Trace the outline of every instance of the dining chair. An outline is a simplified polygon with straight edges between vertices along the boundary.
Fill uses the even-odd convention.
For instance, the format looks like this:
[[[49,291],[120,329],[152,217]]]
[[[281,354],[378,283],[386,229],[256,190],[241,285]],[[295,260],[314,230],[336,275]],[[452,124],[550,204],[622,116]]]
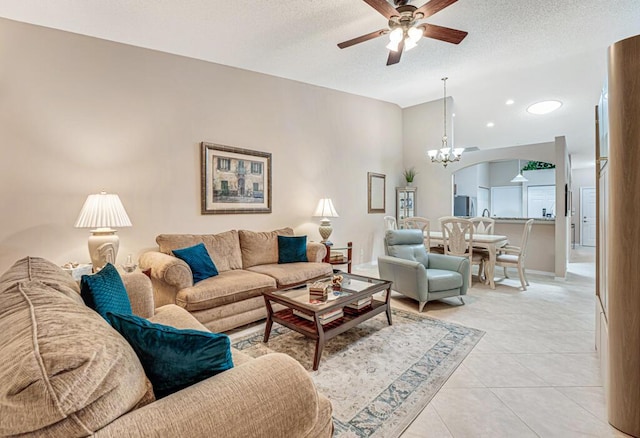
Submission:
[[[525,224],[520,245],[520,246],[507,245],[499,249],[496,258],[495,265],[503,267],[505,278],[509,278],[507,272],[507,267],[512,267],[517,268],[522,288],[525,292],[529,283],[526,276],[525,265],[526,253],[529,235],[533,224],[534,219],[529,219]]]
[[[474,217],[469,219],[473,223],[474,233],[475,235],[480,234],[487,234],[494,235],[495,220],[491,218],[482,216],[480,217]],[[485,249],[475,248],[474,251],[482,256],[486,261],[489,257],[489,252]],[[486,277],[484,270],[484,263],[482,266],[483,269],[482,276]],[[479,271],[479,278],[481,273]]]
[[[473,224],[474,234],[489,234],[493,235],[494,233],[495,220],[491,218],[485,217],[475,217],[469,219]]]
[[[427,218],[421,217],[410,217],[399,220],[400,229],[419,229],[423,232],[424,238],[424,244],[427,252],[430,252],[430,222]]]
[[[398,226],[395,217],[391,216],[384,216],[385,231],[386,230],[397,230]]]
[[[468,258],[471,266],[478,265],[478,279],[481,280],[483,269],[484,258],[481,254],[473,252],[473,224],[470,220],[454,217],[441,218],[441,222],[444,252],[445,255],[451,255]],[[472,268],[469,271],[469,284],[472,284]]]

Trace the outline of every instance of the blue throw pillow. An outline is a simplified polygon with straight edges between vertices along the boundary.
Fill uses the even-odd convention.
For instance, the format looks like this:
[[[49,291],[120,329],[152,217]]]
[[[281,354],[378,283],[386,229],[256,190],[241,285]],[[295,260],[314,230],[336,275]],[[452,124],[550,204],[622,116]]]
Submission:
[[[83,275],[81,278],[81,296],[87,306],[93,309],[100,314],[103,318],[107,319],[107,312],[131,315],[132,311],[130,301],[120,275],[115,267],[108,262],[100,271],[92,275]]]
[[[229,336],[226,335],[189,329],[180,329],[151,322],[138,316],[109,313],[108,317],[112,325],[129,343],[137,355],[152,385],[157,398],[161,398],[233,367]]]
[[[307,244],[306,240],[307,236],[282,236],[278,235],[278,257],[279,255],[278,264],[301,262],[307,262],[306,248]]]
[[[195,246],[173,250],[173,254],[187,263],[191,269],[193,276],[194,284],[205,279],[215,276],[219,274],[217,269],[210,257],[209,253],[203,243],[200,243]]]

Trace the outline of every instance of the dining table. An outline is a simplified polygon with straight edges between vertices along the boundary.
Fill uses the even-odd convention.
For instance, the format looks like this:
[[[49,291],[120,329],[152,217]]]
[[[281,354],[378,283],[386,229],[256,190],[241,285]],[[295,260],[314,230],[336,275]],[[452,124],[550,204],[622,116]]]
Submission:
[[[491,289],[495,289],[494,275],[497,249],[506,246],[508,243],[508,237],[504,235],[492,234],[473,234],[472,239],[472,244],[473,248],[485,249],[489,255],[488,263],[485,263],[485,275],[489,284]],[[441,231],[429,231],[430,244],[443,245],[443,235]],[[467,243],[470,238],[468,234],[466,236]]]

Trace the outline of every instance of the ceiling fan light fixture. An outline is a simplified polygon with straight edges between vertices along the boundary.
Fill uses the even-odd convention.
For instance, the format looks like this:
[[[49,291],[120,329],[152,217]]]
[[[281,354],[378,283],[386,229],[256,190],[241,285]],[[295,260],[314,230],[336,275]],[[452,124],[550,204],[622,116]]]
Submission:
[[[394,29],[389,33],[389,38],[391,42],[395,42],[397,44],[396,45],[402,40],[404,35],[403,32],[402,28],[398,27]]]
[[[399,42],[390,41],[386,46],[387,49],[394,52],[397,52],[399,48]]]
[[[423,36],[423,28],[413,26],[415,27],[411,27],[408,31],[408,35],[409,39],[415,43],[417,43]]]
[[[416,42],[412,39],[410,38],[406,38],[405,41],[404,46],[404,50],[407,51],[417,47],[417,46]]]

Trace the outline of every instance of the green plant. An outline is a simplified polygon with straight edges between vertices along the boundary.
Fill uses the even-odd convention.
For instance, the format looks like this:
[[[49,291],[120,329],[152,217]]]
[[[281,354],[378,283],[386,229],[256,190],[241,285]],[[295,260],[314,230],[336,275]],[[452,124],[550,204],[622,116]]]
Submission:
[[[555,168],[555,165],[551,163],[542,162],[534,161],[528,161],[526,165],[521,169],[523,171],[528,170],[526,171],[534,170],[551,169]]]
[[[403,172],[403,176],[404,176],[407,183],[412,183],[414,179],[417,174],[414,167],[410,167],[412,168],[405,169]]]

